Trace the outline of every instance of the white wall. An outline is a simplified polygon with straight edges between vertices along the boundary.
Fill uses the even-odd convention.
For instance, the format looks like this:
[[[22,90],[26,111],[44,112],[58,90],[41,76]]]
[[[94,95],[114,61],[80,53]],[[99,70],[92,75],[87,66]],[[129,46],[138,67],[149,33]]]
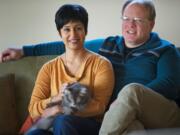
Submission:
[[[124,0],[111,0],[107,1],[103,0],[0,0],[0,51],[1,51],[8,47],[20,47],[24,44],[32,44],[60,40],[58,36],[54,22],[54,15],[57,10],[62,4],[67,3],[77,3],[82,5],[88,10],[89,14],[89,33],[86,39],[91,39],[99,37],[105,37],[110,35],[114,35],[121,34],[121,18],[120,20],[121,12],[121,8]],[[159,32],[160,36],[172,42],[178,46],[180,46],[180,40],[179,36],[180,30],[180,15],[178,15],[180,11],[180,0],[154,0],[157,12],[157,19],[154,31]]]

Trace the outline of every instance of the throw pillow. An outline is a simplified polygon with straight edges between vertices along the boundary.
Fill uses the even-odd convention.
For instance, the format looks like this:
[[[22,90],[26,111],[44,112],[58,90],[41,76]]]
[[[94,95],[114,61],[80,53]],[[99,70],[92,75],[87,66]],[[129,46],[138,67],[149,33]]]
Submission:
[[[17,115],[16,110],[15,99],[14,82],[14,74],[7,74],[5,75],[0,75],[0,134],[13,134],[17,133],[18,123]]]
[[[28,130],[33,124],[33,120],[30,115],[28,115],[25,121],[21,127],[19,133],[19,134],[23,134],[28,131]]]

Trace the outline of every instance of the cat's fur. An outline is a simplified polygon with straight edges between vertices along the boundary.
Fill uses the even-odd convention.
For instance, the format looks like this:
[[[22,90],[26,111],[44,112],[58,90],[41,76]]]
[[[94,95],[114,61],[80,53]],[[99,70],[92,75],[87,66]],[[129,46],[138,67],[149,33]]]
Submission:
[[[76,82],[67,86],[65,90],[64,91],[64,95],[61,102],[53,103],[48,104],[47,107],[51,107],[57,105],[61,105],[63,109],[65,115],[66,114],[73,114],[73,113],[78,111],[82,111],[88,103],[91,97],[91,94],[89,90],[83,85],[77,82]],[[52,127],[52,124],[56,116],[50,116],[52,117],[42,118],[41,118],[29,129],[25,135],[26,135],[31,131],[37,129],[42,129],[47,130]]]

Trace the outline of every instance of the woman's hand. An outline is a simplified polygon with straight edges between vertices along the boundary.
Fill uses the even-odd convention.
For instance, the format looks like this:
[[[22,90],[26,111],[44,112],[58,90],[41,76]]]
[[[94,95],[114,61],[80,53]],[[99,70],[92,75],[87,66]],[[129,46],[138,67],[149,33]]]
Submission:
[[[61,102],[62,98],[64,95],[64,91],[68,85],[68,83],[64,83],[60,89],[58,94],[55,96],[51,97],[51,102],[54,103]]]
[[[64,83],[60,89],[58,94],[55,96],[51,97],[51,100],[48,106],[50,107],[47,107],[44,111],[42,115],[42,117],[46,117],[53,116],[55,115],[63,112],[63,110],[60,104],[61,100],[62,102],[62,98],[64,95],[64,91],[68,85],[68,83]],[[58,105],[53,105],[53,104],[57,104]]]
[[[45,118],[47,117],[54,116],[58,114],[61,114],[63,111],[60,105],[55,105],[57,106],[50,107],[45,109],[42,115],[42,117],[46,117]]]

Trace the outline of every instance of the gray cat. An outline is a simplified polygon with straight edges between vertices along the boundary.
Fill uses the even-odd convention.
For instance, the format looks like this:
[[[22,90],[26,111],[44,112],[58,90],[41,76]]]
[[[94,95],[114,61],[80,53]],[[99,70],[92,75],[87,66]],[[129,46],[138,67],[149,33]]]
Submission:
[[[74,113],[78,111],[82,111],[85,107],[89,101],[91,97],[91,93],[90,92],[87,88],[87,87],[77,82],[68,85],[64,91],[64,95],[61,102],[53,103],[48,104],[47,107],[51,107],[57,105],[58,105],[62,106],[64,113],[65,114],[69,115]],[[24,134],[27,135],[28,135],[29,132],[36,129],[40,129],[49,130],[52,126],[52,124],[54,120],[57,115],[56,116],[52,116],[45,118],[41,118]]]

